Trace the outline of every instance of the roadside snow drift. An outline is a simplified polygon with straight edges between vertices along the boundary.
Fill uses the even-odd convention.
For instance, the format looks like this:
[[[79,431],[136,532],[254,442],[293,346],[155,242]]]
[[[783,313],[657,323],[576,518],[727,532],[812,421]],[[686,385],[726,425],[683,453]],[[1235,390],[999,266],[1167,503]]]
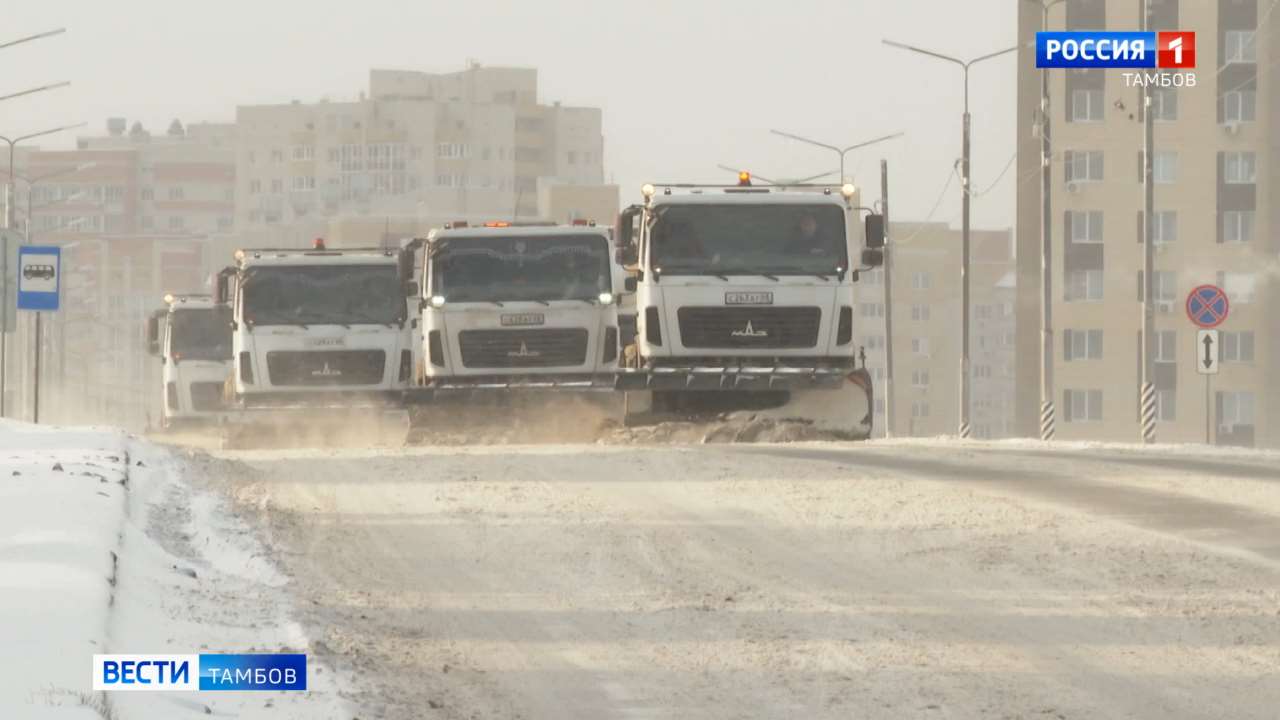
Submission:
[[[0,678],[0,718],[67,719],[197,718],[212,714],[245,718],[349,718],[322,669],[311,663],[308,693],[93,693],[91,671],[92,655],[104,653],[307,652],[307,640],[290,618],[282,588],[285,581],[261,551],[254,537],[211,496],[192,492],[186,481],[195,457],[182,457],[116,430],[51,428],[0,420],[0,643],[7,657]]]

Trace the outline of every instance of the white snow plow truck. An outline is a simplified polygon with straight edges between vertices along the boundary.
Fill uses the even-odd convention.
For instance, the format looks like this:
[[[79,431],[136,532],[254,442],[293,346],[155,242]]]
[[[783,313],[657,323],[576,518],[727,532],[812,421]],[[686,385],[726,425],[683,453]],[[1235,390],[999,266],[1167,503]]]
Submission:
[[[397,252],[387,249],[329,249],[318,239],[313,249],[242,249],[235,252],[235,263],[218,274],[218,298],[231,302],[234,367],[229,384],[230,413],[224,425],[224,444],[237,447],[264,441],[287,445],[312,444],[403,444],[409,421],[403,401],[413,366],[412,332],[408,315],[407,289],[399,278]]]
[[[222,416],[224,409],[224,386],[230,373],[232,355],[231,318],[230,307],[216,302],[209,295],[181,295],[167,294],[164,298],[165,306],[148,317],[147,328],[148,351],[161,358],[161,408],[162,427],[167,430],[187,427],[214,426]]]
[[[860,206],[855,186],[753,187],[745,172],[736,186],[645,184],[642,203],[625,209],[619,219],[617,240],[629,271],[628,290],[635,289],[636,336],[625,352],[617,387],[626,392],[627,422],[749,409],[770,417],[802,419],[852,440],[869,437],[874,409],[870,376],[859,363],[861,349],[854,334],[855,286],[860,273],[883,263],[884,217]]]
[[[437,397],[444,391],[498,389],[613,390],[619,352],[617,304],[624,278],[622,269],[613,262],[608,230],[590,225],[555,226],[494,222],[472,228],[456,223],[407,244],[402,257],[402,273],[421,268],[414,286],[419,292],[421,343],[417,387]]]

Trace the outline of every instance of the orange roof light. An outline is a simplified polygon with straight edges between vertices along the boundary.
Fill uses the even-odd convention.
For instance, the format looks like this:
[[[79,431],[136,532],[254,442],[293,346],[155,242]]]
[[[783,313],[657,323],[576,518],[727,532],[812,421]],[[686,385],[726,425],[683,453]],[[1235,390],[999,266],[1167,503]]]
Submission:
[[[505,228],[511,226],[511,222],[501,221],[494,221],[490,222],[486,222],[484,226],[488,228]]]
[[[751,186],[751,173],[744,170],[739,172],[738,177],[738,186]]]
[[[316,237],[313,242],[313,248],[316,250],[326,250],[325,242],[324,238]]]
[[[589,226],[589,221],[584,218],[577,218],[572,221],[572,226]]]

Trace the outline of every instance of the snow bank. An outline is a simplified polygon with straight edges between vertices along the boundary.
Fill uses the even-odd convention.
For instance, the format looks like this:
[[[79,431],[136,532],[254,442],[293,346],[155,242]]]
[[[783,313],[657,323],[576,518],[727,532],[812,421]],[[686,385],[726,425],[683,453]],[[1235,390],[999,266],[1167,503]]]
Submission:
[[[97,702],[89,692],[91,655],[105,652],[109,611],[117,567],[116,557],[127,506],[126,482],[130,472],[130,443],[124,433],[104,430],[59,430],[0,420],[0,647],[5,647],[6,662],[0,677],[0,707],[13,708],[5,717],[92,718],[100,715],[89,707]]]
[[[207,717],[338,718],[351,717],[333,686],[335,678],[311,662],[308,693],[92,693],[91,658],[97,653],[307,652],[308,640],[292,620],[282,576],[248,529],[213,496],[193,491],[187,477],[199,469],[196,456],[179,456],[117,430],[43,427],[0,420],[0,644],[7,656],[0,678],[0,718],[71,720]]]

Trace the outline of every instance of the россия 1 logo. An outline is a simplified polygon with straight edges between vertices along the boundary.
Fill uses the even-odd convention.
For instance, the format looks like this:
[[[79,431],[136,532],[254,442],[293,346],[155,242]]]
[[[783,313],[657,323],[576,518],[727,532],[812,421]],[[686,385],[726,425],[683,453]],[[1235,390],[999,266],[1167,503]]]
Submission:
[[[1196,33],[1189,31],[1164,32],[1058,31],[1054,32],[1038,32],[1036,40],[1036,66],[1041,69],[1056,68],[1185,70],[1196,68]],[[1141,73],[1125,73],[1127,85],[1195,86],[1195,75],[1191,73],[1149,75]]]

